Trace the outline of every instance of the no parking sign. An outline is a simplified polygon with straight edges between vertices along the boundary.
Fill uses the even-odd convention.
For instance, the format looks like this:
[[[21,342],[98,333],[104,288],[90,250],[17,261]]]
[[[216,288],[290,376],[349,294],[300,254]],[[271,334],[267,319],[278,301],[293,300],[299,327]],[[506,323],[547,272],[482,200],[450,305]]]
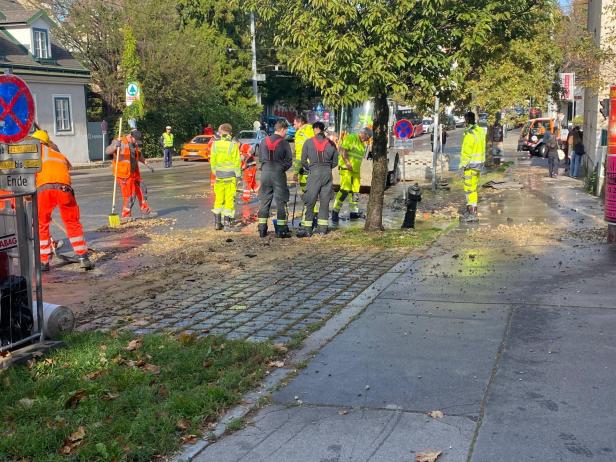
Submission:
[[[21,79],[13,75],[0,75],[0,143],[15,143],[20,141],[28,135],[32,125],[35,111],[33,98],[25,82]]]
[[[405,139],[412,138],[414,133],[414,126],[408,119],[402,119],[395,123],[394,130],[394,135],[399,139]]]

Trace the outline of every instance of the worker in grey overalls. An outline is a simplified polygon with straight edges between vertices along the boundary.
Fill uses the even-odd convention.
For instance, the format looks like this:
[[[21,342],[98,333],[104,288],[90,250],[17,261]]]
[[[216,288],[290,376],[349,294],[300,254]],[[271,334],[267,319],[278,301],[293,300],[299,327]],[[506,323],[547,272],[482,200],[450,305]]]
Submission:
[[[302,149],[301,163],[304,170],[308,172],[306,190],[303,196],[304,208],[304,214],[301,227],[297,234],[298,237],[309,237],[313,230],[314,207],[318,199],[320,204],[316,232],[320,234],[328,233],[329,215],[329,203],[333,195],[333,186],[332,169],[338,165],[338,153],[335,144],[326,137],[324,124],[316,121],[313,125],[315,136],[306,141]]]
[[[260,237],[267,237],[268,222],[272,200],[276,200],[277,212],[275,223],[276,238],[287,238],[291,237],[287,221],[287,205],[290,195],[287,183],[286,173],[293,164],[293,157],[291,148],[286,138],[288,127],[287,121],[280,120],[275,123],[275,133],[267,137],[259,146],[259,160],[261,167],[261,171],[259,195],[258,228]]]

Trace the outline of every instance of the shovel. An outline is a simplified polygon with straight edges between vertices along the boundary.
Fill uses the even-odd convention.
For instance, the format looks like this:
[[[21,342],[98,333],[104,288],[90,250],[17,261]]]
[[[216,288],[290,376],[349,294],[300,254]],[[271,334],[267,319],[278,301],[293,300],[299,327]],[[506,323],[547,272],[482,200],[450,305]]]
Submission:
[[[121,142],[116,151],[115,161],[114,176],[114,183],[112,199],[112,207],[111,212],[108,218],[109,227],[114,228],[120,227],[120,219],[119,215],[115,211],[115,207],[117,187],[117,177],[119,154],[120,156]],[[122,128],[122,123],[123,119],[120,118],[119,130],[118,139],[121,140]]]

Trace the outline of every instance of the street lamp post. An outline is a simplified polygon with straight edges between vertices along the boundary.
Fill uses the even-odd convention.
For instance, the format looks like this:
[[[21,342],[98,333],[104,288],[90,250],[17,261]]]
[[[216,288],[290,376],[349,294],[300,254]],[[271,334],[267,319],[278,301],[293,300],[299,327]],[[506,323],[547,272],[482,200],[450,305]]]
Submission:
[[[257,104],[260,104],[260,99],[258,87],[257,63],[256,48],[256,38],[255,15],[253,11],[250,14],[251,46],[252,50],[252,79],[253,93]]]

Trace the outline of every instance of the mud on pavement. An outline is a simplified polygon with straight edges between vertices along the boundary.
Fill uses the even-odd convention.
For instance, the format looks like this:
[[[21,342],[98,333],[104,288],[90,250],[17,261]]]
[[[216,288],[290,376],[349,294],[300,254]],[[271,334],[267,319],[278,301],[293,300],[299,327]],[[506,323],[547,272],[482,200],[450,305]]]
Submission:
[[[309,331],[343,307],[407,254],[399,249],[359,248],[330,243],[333,236],[314,236],[310,239],[275,239],[272,231],[266,239],[256,239],[256,225],[252,224],[236,232],[222,233],[209,230],[175,230],[170,222],[150,222],[141,226],[137,223],[119,230],[101,229],[93,243],[98,268],[84,274],[75,265],[55,267],[44,278],[45,301],[67,305],[77,313],[78,330],[129,330],[138,334],[157,331],[183,331],[224,335],[230,338],[248,338],[257,341],[270,339],[287,343],[295,336]],[[167,231],[161,234],[161,226]]]

